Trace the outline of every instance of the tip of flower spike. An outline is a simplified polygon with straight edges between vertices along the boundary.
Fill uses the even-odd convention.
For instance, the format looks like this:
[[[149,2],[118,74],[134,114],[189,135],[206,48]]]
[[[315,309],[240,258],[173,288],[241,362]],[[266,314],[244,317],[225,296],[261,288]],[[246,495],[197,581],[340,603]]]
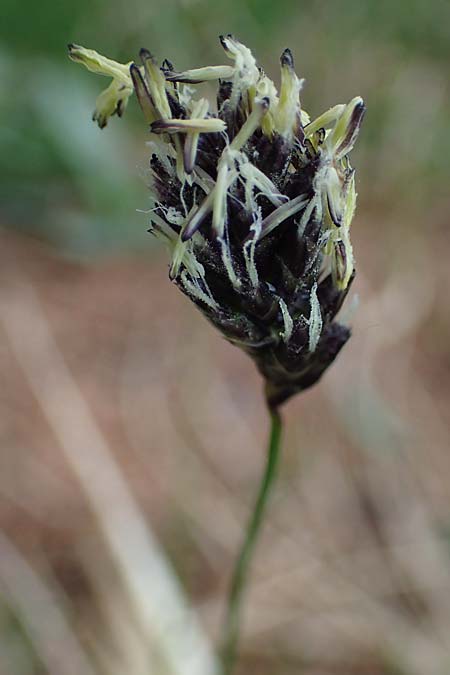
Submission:
[[[282,66],[284,66],[293,69],[294,67],[294,61],[292,53],[290,49],[286,48],[283,52],[280,58],[281,67]]]
[[[75,61],[77,61],[81,60],[80,55],[81,50],[83,49],[82,47],[78,45],[73,43],[69,43],[67,46],[69,58],[70,58]]]
[[[356,123],[359,125],[366,110],[366,107],[364,101],[361,97],[357,96],[355,100],[355,105],[352,116],[352,120],[355,118]]]
[[[366,110],[366,106],[361,96],[356,96],[350,103],[350,105],[353,104],[353,108],[349,124],[349,128],[359,127]]]
[[[229,52],[229,47],[227,43],[228,40],[234,40],[234,36],[230,33],[226,35],[221,35],[219,36],[219,40],[221,44],[225,51]]]
[[[143,47],[139,51],[139,56],[141,60],[143,63],[148,59],[154,61],[154,57],[148,49]]]
[[[96,54],[93,50],[89,50],[80,45],[73,43],[69,43],[67,46],[69,58],[74,62],[81,63],[87,67],[88,67],[89,59],[91,53]]]

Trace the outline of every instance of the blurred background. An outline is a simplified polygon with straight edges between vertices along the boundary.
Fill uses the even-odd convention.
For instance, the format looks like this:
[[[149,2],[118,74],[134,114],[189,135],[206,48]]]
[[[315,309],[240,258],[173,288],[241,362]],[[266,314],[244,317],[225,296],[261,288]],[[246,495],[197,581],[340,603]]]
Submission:
[[[286,405],[283,465],[254,563],[237,675],[448,675],[450,671],[450,317],[447,290],[450,286],[450,81],[450,4],[445,0],[345,0],[341,3],[247,0],[212,3],[206,0],[79,0],[75,3],[2,1],[0,16],[0,671],[3,675],[210,675],[231,569],[262,469],[267,426],[259,377],[247,357],[221,339],[168,280],[166,252],[148,235],[145,131],[135,101],[102,132],[90,120],[96,96],[107,83],[66,59],[66,43],[75,42],[127,63],[143,45],[181,69],[225,62],[217,35],[233,32],[252,49],[270,76],[278,78],[278,55],[291,46],[299,75],[306,78],[302,101],[311,116],[360,93],[369,109],[351,162],[357,168],[359,204],[352,232],[358,275],[353,291],[360,304],[351,318],[354,336],[321,384]]]

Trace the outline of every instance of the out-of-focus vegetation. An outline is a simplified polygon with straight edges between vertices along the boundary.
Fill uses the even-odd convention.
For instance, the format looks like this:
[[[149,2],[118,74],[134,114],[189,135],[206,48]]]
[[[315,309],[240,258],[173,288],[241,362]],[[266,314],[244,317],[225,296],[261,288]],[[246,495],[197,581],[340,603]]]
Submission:
[[[448,411],[450,403],[450,323],[448,305],[450,242],[450,3],[445,0],[346,0],[342,2],[161,0],[41,2],[2,0],[0,13],[0,441],[0,674],[12,675],[204,675],[210,672],[210,648],[217,636],[226,585],[260,471],[266,421],[259,393],[259,379],[246,357],[219,339],[166,280],[165,258],[146,231],[148,207],[146,131],[133,98],[122,120],[114,117],[102,132],[90,120],[96,97],[106,82],[67,60],[66,43],[75,41],[124,62],[136,57],[142,45],[181,68],[225,62],[217,35],[232,32],[248,45],[271,76],[277,79],[279,53],[289,45],[304,83],[302,105],[313,115],[359,94],[366,100],[367,113],[351,163],[357,168],[359,203],[353,229],[360,308],[353,318],[354,336],[322,384],[286,406],[287,440],[279,486],[256,564],[242,651],[241,673],[292,675],[447,675],[450,671],[450,468]],[[200,617],[187,631],[186,596]]]

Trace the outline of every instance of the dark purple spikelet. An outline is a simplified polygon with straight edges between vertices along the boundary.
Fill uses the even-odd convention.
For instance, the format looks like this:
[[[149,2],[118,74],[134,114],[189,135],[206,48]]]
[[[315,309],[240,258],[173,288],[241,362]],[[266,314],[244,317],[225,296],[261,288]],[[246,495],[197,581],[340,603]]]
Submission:
[[[150,160],[154,197],[151,231],[171,247],[170,277],[229,341],[239,346],[251,356],[265,379],[268,403],[274,407],[317,382],[350,337],[349,329],[335,320],[354,277],[353,253],[349,234],[356,201],[354,172],[347,159],[356,139],[365,108],[361,97],[332,108],[311,122],[299,103],[302,81],[296,76],[291,51],[285,50],[281,57],[281,85],[279,90],[257,65],[249,49],[229,35],[220,39],[231,64],[177,72],[167,60],[161,69],[147,50],[140,50],[141,64],[118,64],[84,48],[71,45],[70,56],[91,70],[112,76],[113,82],[97,101],[96,118],[103,127],[111,114],[121,115],[134,88],[151,133]],[[196,98],[192,85],[209,80],[218,81],[217,103],[214,108],[206,98]]]

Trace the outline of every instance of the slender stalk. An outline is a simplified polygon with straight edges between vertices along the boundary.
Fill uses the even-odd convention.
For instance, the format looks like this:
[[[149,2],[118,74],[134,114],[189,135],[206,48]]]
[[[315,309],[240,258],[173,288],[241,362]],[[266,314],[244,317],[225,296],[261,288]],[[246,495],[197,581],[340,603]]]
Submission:
[[[250,518],[242,547],[234,568],[228,599],[222,650],[222,675],[231,675],[236,659],[241,620],[241,608],[243,596],[245,590],[250,563],[255,544],[260,531],[270,491],[274,481],[279,457],[282,422],[279,412],[276,408],[269,408],[271,419],[271,425],[265,470],[261,482],[254,509]]]

